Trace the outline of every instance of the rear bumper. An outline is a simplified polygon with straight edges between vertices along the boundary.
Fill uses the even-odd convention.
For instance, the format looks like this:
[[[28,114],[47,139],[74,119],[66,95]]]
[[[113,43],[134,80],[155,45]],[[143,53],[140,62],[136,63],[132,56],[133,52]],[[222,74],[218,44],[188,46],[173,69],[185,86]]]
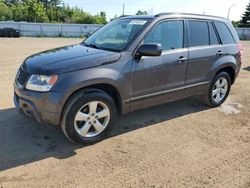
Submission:
[[[241,69],[242,63],[240,62],[236,69],[235,78],[235,80],[238,76]]]
[[[55,125],[59,125],[60,123],[60,118],[63,105],[61,103],[62,100],[64,95],[62,93],[54,92],[50,92],[42,93],[38,92],[30,91],[20,88],[15,84],[14,85],[14,102],[17,109],[23,114],[41,123],[51,124]]]

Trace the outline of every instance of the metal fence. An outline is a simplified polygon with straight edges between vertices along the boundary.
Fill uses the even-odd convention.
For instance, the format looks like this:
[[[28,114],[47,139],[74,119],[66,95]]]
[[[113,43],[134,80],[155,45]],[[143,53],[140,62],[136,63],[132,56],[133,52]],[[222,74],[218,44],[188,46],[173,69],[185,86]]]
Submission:
[[[58,36],[67,37],[78,37],[88,35],[88,34],[93,32],[100,28],[103,25],[97,24],[71,24],[43,23],[35,23],[7,21],[0,21],[0,29],[5,28],[11,28],[18,29],[20,32],[21,36],[43,37],[60,37]],[[246,40],[250,40],[250,28],[236,28],[236,30],[240,38],[241,39]]]
[[[236,28],[236,30],[238,34],[240,39],[243,40],[250,40],[250,28]]]
[[[21,36],[43,37],[60,37],[58,36],[67,37],[77,37],[84,36],[100,28],[103,25],[97,24],[64,24],[44,23],[37,23],[19,22],[5,21],[1,21],[0,24],[0,29],[5,28],[11,28],[18,29],[20,32]]]

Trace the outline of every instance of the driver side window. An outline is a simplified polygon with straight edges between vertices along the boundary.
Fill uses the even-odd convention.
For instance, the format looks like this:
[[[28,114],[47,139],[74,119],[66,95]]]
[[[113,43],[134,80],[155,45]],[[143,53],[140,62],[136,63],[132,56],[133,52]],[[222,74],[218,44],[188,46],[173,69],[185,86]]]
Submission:
[[[184,25],[183,21],[179,20],[175,20],[177,21],[166,21],[159,24],[155,26],[154,27],[147,35],[144,40],[144,44],[154,43],[158,43],[162,45],[162,49],[163,51],[168,50],[178,49],[183,48],[184,34]]]

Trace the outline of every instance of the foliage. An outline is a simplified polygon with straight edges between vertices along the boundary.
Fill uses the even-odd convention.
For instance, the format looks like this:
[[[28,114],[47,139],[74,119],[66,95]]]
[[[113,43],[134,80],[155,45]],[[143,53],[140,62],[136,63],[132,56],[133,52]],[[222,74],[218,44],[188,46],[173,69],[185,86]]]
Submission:
[[[149,12],[145,11],[138,10],[136,14],[137,15],[148,15],[148,13]],[[122,17],[122,15],[118,16],[117,17],[116,13],[114,17],[110,19],[110,21],[114,20],[120,17]]]
[[[43,3],[38,1],[39,0],[26,0],[24,4],[25,7],[27,7],[26,9],[28,17],[26,18],[27,20],[25,21],[36,22],[48,22],[48,18],[45,7]]]
[[[143,11],[139,10],[136,14],[137,15],[148,15],[148,12],[147,11]]]
[[[240,22],[239,27],[250,27],[250,2],[249,2],[244,13],[243,12],[242,20]]]
[[[103,24],[107,23],[106,18],[106,12],[101,12],[96,15],[92,15],[78,8],[72,8],[63,4],[61,0],[0,0],[0,21],[5,21],[9,20],[20,21],[36,22],[65,23],[75,23],[98,24]]]
[[[232,23],[235,28],[238,27],[239,27],[240,23],[239,21],[232,21]]]
[[[12,18],[12,13],[8,7],[5,3],[4,1],[0,0],[0,21],[8,20],[8,19]]]

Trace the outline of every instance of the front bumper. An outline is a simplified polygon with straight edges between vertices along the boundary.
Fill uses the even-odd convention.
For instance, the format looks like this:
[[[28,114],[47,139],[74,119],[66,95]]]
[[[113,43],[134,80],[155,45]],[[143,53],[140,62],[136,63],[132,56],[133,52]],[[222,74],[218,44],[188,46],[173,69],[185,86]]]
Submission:
[[[62,102],[61,102],[63,98],[63,93],[55,92],[48,92],[44,93],[31,91],[21,88],[15,83],[14,84],[14,102],[16,107],[20,112],[33,119],[41,123],[51,124],[55,125],[59,125],[60,123],[60,118],[63,106]]]

